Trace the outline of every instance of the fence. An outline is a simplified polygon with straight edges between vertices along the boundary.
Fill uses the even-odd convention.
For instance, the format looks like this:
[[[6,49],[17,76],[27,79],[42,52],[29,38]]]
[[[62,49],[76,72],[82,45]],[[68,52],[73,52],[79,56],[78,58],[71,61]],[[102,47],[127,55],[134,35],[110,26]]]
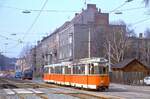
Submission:
[[[143,80],[146,75],[147,77],[147,73],[145,72],[127,72],[117,71],[113,71],[110,78],[111,80],[111,82],[116,83],[126,84],[135,85],[142,85],[143,84]]]

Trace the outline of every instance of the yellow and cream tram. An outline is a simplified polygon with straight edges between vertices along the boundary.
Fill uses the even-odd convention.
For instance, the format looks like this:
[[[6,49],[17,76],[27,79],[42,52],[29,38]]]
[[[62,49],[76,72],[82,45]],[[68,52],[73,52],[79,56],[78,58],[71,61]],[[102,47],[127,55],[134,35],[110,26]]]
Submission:
[[[107,60],[103,58],[87,58],[74,62],[64,62],[57,64],[53,64],[44,66],[44,75],[43,79],[45,82],[54,83],[62,85],[72,86],[81,88],[94,89],[99,90],[103,90],[108,89],[110,80],[109,82],[108,65],[108,60]]]

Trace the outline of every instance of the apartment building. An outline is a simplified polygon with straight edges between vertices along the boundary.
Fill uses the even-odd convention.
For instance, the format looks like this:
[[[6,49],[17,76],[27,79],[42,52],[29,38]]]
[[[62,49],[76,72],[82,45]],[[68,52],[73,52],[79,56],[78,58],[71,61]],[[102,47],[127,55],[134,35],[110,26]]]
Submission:
[[[77,60],[82,58],[93,57],[103,57],[105,56],[104,51],[104,37],[106,33],[114,31],[123,30],[125,33],[125,26],[115,25],[110,25],[109,22],[109,14],[107,13],[102,13],[100,9],[97,8],[95,4],[88,4],[87,7],[87,9],[82,9],[82,12],[80,13],[75,13],[75,14],[74,18],[70,21],[66,21],[62,26],[57,29],[50,35],[46,37],[41,41],[40,41],[36,47],[36,65],[45,66],[43,65],[61,62],[66,61],[70,61]]]

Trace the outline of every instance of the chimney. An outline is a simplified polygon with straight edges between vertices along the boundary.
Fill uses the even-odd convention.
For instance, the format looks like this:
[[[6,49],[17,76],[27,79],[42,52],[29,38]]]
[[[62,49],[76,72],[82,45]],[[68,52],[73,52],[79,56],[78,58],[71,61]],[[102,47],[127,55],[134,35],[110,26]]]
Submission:
[[[143,38],[143,33],[139,33],[139,38]]]
[[[96,4],[87,4],[87,9],[97,9],[96,6]]]
[[[40,44],[40,41],[37,41],[37,44]]]
[[[75,16],[79,15],[79,13],[75,13]]]
[[[101,13],[101,9],[100,8],[98,12]]]

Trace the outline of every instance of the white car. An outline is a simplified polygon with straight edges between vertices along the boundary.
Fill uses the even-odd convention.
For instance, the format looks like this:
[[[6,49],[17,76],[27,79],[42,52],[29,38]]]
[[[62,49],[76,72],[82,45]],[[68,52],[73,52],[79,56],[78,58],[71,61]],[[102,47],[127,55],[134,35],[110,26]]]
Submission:
[[[148,76],[144,78],[144,84],[149,85],[150,85],[150,76]]]
[[[3,77],[4,74],[2,73],[0,73],[0,77]]]

